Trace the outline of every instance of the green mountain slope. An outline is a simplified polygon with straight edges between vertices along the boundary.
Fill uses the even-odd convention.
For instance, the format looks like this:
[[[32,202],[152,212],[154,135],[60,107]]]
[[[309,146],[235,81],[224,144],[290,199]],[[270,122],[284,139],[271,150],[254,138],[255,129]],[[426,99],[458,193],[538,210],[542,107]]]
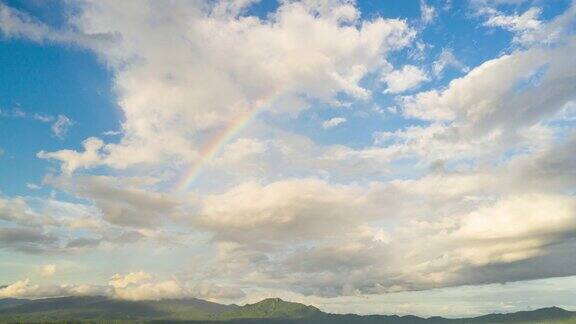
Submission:
[[[257,303],[242,306],[218,304],[198,299],[171,299],[156,301],[126,301],[94,296],[92,297],[67,297],[32,300],[20,299],[0,299],[0,323],[81,323],[206,323],[213,324],[224,323],[261,324],[265,323],[280,324],[438,324],[471,324],[480,323],[484,324],[527,323],[576,324],[576,313],[555,307],[505,314],[491,314],[473,318],[449,319],[439,317],[423,318],[415,316],[377,315],[362,316],[353,314],[327,314],[315,307],[286,301],[276,298],[266,299]]]
[[[553,321],[564,320],[574,316],[575,313],[556,307],[551,307],[547,308],[544,308],[532,311],[522,311],[514,313],[504,314],[491,314],[478,317],[471,319],[469,323],[498,323],[521,322],[532,322]]]
[[[0,310],[13,307],[18,306],[31,302],[31,301],[24,299],[8,298],[4,298],[6,299],[0,299]]]
[[[266,318],[289,319],[307,318],[308,317],[316,316],[322,313],[318,308],[312,306],[308,306],[298,303],[284,301],[279,298],[269,298],[254,304],[250,304],[240,307],[236,310],[222,315],[221,318],[226,319],[239,319],[243,318],[262,319]]]
[[[14,305],[0,308],[0,321],[46,321],[69,320],[141,320],[167,319],[182,320],[209,320],[220,314],[236,310],[239,306],[233,305],[224,305],[197,299],[165,300],[157,301],[133,301],[117,300],[98,296],[94,297],[73,297],[51,298],[28,301],[17,300],[20,302],[9,301]],[[8,304],[0,301],[0,305]]]

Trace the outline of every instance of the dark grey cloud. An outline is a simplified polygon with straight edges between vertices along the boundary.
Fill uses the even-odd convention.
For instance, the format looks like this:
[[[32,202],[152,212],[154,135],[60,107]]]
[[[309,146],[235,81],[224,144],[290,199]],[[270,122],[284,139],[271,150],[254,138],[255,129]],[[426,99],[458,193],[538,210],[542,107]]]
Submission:
[[[58,239],[56,236],[45,233],[41,230],[37,229],[23,228],[0,228],[0,238],[1,248],[8,249],[29,253],[45,253],[57,248]]]

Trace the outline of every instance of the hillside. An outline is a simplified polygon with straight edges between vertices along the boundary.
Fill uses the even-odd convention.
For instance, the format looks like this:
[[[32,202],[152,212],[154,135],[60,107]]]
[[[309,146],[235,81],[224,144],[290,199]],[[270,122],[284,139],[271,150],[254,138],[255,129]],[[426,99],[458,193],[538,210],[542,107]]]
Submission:
[[[257,303],[242,306],[234,305],[225,305],[197,299],[169,299],[157,301],[131,301],[117,300],[104,297],[92,296],[94,297],[67,297],[32,300],[22,299],[0,299],[0,323],[46,323],[64,321],[87,322],[93,323],[113,321],[117,323],[229,323],[260,324],[265,323],[288,324],[322,324],[326,323],[359,324],[385,324],[389,323],[404,324],[415,324],[424,323],[428,324],[503,323],[533,323],[576,324],[576,312],[572,312],[556,307],[505,314],[490,314],[474,318],[450,319],[439,317],[424,318],[415,316],[377,315],[362,316],[353,314],[327,314],[315,307],[273,298],[263,300]]]
[[[48,321],[71,320],[153,320],[160,319],[183,320],[208,320],[213,319],[220,314],[234,311],[239,307],[235,305],[224,305],[197,299],[169,299],[157,301],[133,301],[117,300],[96,296],[90,297],[72,297],[52,298],[33,300],[0,300],[0,321]]]
[[[248,304],[237,309],[237,310],[224,314],[223,313],[223,318],[228,319],[244,319],[248,318],[255,319],[268,319],[272,318],[295,319],[307,318],[315,316],[323,313],[317,308],[312,306],[308,306],[298,303],[284,301],[279,298],[269,298],[254,304]]]

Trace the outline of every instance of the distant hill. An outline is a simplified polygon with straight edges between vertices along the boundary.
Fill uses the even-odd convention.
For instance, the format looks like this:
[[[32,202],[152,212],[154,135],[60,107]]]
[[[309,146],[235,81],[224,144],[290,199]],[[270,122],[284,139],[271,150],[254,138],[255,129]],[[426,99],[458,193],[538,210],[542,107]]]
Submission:
[[[275,298],[266,299],[254,304],[249,304],[242,306],[220,304],[198,299],[169,299],[157,301],[126,301],[97,296],[73,297],[51,298],[33,300],[8,298],[0,300],[0,323],[83,323],[97,323],[114,321],[114,323],[189,323],[232,324],[236,323],[251,324],[271,323],[276,324],[386,324],[390,323],[401,324],[455,324],[478,323],[486,324],[511,323],[535,323],[576,324],[576,312],[572,312],[556,307],[505,314],[491,314],[473,318],[449,319],[438,317],[423,318],[415,316],[379,315],[331,314],[323,312],[318,308]]]
[[[569,319],[572,317],[576,317],[576,312],[571,312],[558,307],[551,307],[534,310],[535,311],[522,311],[514,313],[504,314],[490,314],[474,318],[469,321],[471,323],[493,323],[516,322],[537,322]]]
[[[312,317],[323,314],[318,308],[297,303],[284,301],[279,298],[269,298],[254,304],[248,304],[238,308],[232,312],[226,313],[221,316],[226,319],[271,319],[275,318],[294,319],[299,319]]]
[[[143,321],[159,319],[182,320],[209,320],[214,319],[221,314],[235,311],[240,306],[234,305],[224,305],[197,299],[169,299],[157,301],[134,301],[118,300],[97,296],[73,297],[51,298],[33,300],[11,299],[0,299],[0,321],[21,321],[25,322],[38,321],[83,320],[136,320]]]

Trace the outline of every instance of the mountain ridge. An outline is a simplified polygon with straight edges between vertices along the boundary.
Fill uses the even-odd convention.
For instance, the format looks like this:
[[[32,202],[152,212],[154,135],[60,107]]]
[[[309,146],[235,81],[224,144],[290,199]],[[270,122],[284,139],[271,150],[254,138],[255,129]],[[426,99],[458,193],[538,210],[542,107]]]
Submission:
[[[334,323],[364,324],[381,323],[416,324],[423,323],[427,324],[502,323],[576,323],[576,313],[557,307],[548,307],[530,311],[523,311],[512,313],[495,313],[469,318],[447,318],[436,316],[426,318],[412,315],[375,315],[335,314],[327,313],[313,306],[283,300],[279,298],[267,298],[256,303],[239,306],[234,304],[226,305],[195,298],[131,301],[114,299],[103,296],[80,296],[37,299],[26,299],[10,298],[0,299],[0,323],[50,323],[66,321],[95,323],[112,321],[119,323],[239,323],[313,324]]]

